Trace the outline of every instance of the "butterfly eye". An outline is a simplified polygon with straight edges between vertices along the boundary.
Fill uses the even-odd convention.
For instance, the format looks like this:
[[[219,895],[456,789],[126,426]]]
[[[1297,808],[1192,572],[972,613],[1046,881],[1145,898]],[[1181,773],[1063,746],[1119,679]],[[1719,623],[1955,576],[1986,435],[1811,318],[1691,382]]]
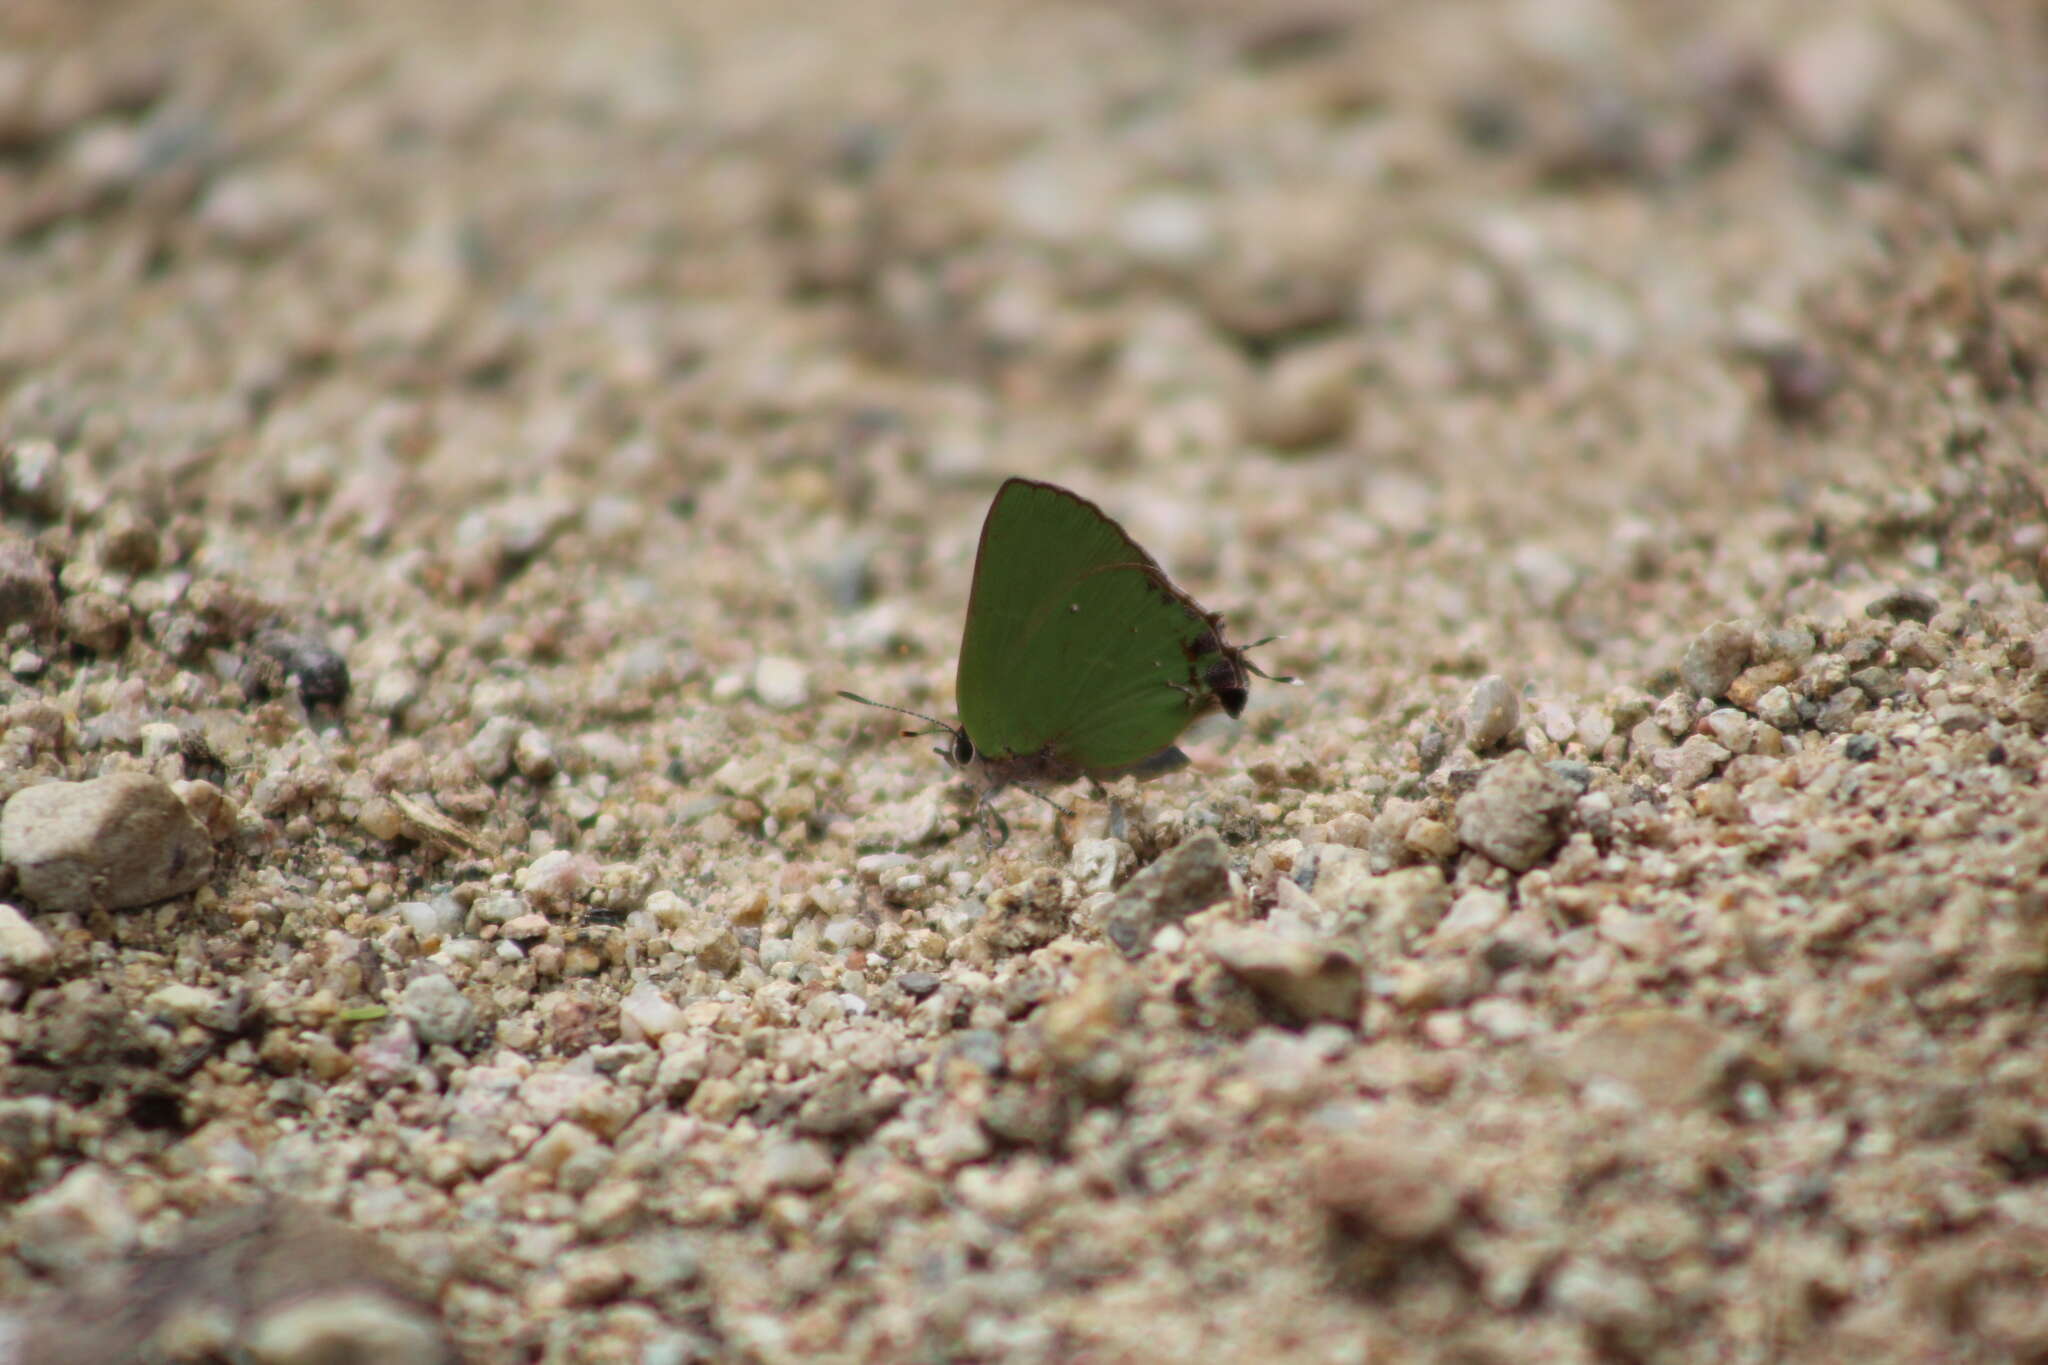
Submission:
[[[963,728],[955,731],[951,747],[950,759],[957,766],[964,768],[972,762],[975,755],[974,747],[964,728]]]

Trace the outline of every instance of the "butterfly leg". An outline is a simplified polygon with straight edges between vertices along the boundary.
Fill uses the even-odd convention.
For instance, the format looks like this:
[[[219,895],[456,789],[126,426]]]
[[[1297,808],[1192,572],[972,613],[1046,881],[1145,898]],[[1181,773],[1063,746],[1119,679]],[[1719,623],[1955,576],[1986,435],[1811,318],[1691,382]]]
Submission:
[[[978,820],[981,825],[984,851],[990,852],[1006,843],[1010,836],[1010,830],[1006,820],[991,800],[984,798],[977,811]]]
[[[1091,775],[1088,780],[1092,796],[1095,800],[1106,803],[1108,810],[1105,828],[1105,836],[1112,839],[1125,839],[1127,824],[1124,805],[1121,799]]]
[[[1074,813],[1068,808],[1053,800],[1041,792],[1031,788],[1025,788],[1032,796],[1050,807],[1056,812],[1063,816],[1070,816]]]

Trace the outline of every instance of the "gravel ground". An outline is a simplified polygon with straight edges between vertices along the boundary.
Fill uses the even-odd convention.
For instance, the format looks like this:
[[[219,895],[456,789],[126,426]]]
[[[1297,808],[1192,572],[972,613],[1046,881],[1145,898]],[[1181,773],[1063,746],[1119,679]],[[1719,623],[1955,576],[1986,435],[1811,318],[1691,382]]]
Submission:
[[[7,0],[0,32],[0,1361],[1732,1362],[2048,1359],[2048,456],[2048,26],[2030,3],[1402,4],[763,3],[725,6]],[[1190,770],[1126,789],[1127,821],[1075,788],[1069,817],[1011,793],[1007,844],[985,846],[970,792],[841,687],[945,715],[980,515],[1007,473],[1066,482],[1107,507],[1243,640],[1279,632],[1243,721],[1194,735]]]

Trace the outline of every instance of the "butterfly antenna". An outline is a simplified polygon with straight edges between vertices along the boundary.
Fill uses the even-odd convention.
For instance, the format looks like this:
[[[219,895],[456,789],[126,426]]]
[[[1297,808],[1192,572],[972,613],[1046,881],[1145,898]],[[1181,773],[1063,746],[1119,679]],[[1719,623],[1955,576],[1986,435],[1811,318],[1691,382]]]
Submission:
[[[925,722],[936,728],[923,732],[903,731],[904,737],[915,737],[919,735],[943,732],[956,733],[957,727],[920,712],[888,704],[878,702],[841,689],[836,694],[845,699],[871,707],[909,716]]]
[[[1302,685],[1300,679],[1292,675],[1273,675],[1268,673],[1247,657],[1242,661],[1247,669],[1258,676],[1272,682],[1294,685]],[[1259,647],[1283,639],[1281,635],[1270,635],[1240,647],[1241,651]]]

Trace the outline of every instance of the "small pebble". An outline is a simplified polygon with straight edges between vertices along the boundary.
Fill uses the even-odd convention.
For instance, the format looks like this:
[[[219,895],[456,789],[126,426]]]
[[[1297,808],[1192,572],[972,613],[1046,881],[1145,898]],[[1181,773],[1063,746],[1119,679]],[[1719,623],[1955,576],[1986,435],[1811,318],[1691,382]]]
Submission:
[[[56,591],[50,573],[30,545],[20,540],[0,540],[0,631],[19,623],[40,631],[55,623],[58,613]]]
[[[1857,718],[1869,710],[1871,703],[1866,693],[1857,688],[1844,688],[1833,695],[1821,707],[1814,719],[1814,727],[1825,734],[1841,733],[1849,730]]]
[[[0,974],[26,979],[39,978],[47,972],[55,960],[55,949],[41,931],[12,906],[0,902]]]
[[[1500,892],[1481,888],[1473,888],[1459,895],[1434,929],[1430,942],[1448,951],[1461,952],[1483,943],[1506,919],[1509,909],[1507,897]]]
[[[132,625],[130,612],[124,604],[102,592],[84,591],[68,595],[60,611],[60,624],[63,636],[77,646],[97,656],[116,656],[127,645]]]
[[[552,742],[545,732],[535,728],[527,728],[519,735],[513,749],[513,761],[520,774],[530,781],[541,782],[553,776],[557,770],[558,763]]]
[[[42,522],[55,521],[63,515],[69,492],[64,456],[52,442],[32,439],[8,442],[0,452],[0,502]]]
[[[1790,733],[1799,727],[1800,715],[1796,699],[1789,689],[1783,686],[1773,686],[1757,700],[1756,713],[1758,718],[1782,732]]]
[[[379,674],[373,684],[367,706],[372,713],[398,719],[418,701],[424,685],[419,676],[410,669],[396,668]]]
[[[1324,1022],[1347,1024],[1355,1023],[1363,993],[1364,979],[1357,960],[1348,952],[1334,945],[1289,938],[1262,924],[1235,927],[1213,939],[1212,949],[1218,961],[1275,1011],[1282,1021],[1298,1027]]]
[[[1312,1159],[1310,1187],[1316,1200],[1337,1220],[1339,1232],[1363,1238],[1384,1239],[1398,1248],[1435,1239],[1450,1229],[1459,1215],[1463,1183],[1456,1172],[1457,1144],[1421,1121],[1401,1121],[1398,1115],[1370,1127],[1349,1131]]]
[[[1161,191],[1140,195],[1124,207],[1118,216],[1115,227],[1118,240],[1131,255],[1149,264],[1180,268],[1198,264],[1212,254],[1217,244],[1217,233],[1208,198],[1185,193]]]
[[[1521,872],[1533,867],[1563,840],[1576,795],[1571,786],[1528,755],[1516,753],[1488,767],[1473,790],[1460,799],[1456,808],[1459,840],[1510,870]]]
[[[184,779],[170,783],[171,791],[203,829],[212,842],[219,844],[233,836],[237,828],[239,811],[233,800],[225,795],[214,783],[201,779]]]
[[[109,512],[102,526],[100,536],[100,558],[107,567],[129,575],[148,574],[157,569],[162,561],[163,543],[158,527],[138,514],[135,510],[124,505]]]
[[[1989,719],[1982,707],[1964,703],[1951,703],[1936,707],[1933,718],[1936,724],[1944,733],[1953,734],[1983,729]]]
[[[549,929],[549,922],[545,916],[535,913],[526,913],[514,917],[503,924],[499,929],[500,939],[516,942],[529,942],[545,938]]]
[[[1350,344],[1334,346],[1303,347],[1286,352],[1250,391],[1244,407],[1243,424],[1247,440],[1282,451],[1302,451],[1333,444],[1345,436],[1354,421],[1360,385],[1357,353]]]
[[[753,694],[764,705],[774,710],[791,711],[805,706],[810,701],[810,680],[808,670],[797,661],[781,656],[762,657],[754,667],[751,683]]]
[[[1809,27],[1775,61],[1777,97],[1794,132],[1829,154],[1857,163],[1873,153],[1869,143],[1877,131],[1877,118],[1888,92],[1894,87],[1907,52],[1906,42],[1866,17],[1847,17]]]
[[[1154,933],[1232,895],[1228,857],[1220,837],[1206,830],[1176,846],[1125,884],[1103,916],[1104,933],[1126,956],[1137,957],[1150,946]]]
[[[808,1138],[773,1143],[761,1159],[761,1177],[769,1189],[816,1190],[830,1184],[836,1172],[830,1155],[822,1143]]]
[[[1692,735],[1679,746],[1652,755],[1651,764],[1679,790],[1690,790],[1710,778],[1731,756],[1728,749],[1704,735]]]
[[[1578,792],[1584,793],[1591,784],[1593,773],[1591,766],[1583,762],[1570,759],[1555,759],[1546,763],[1545,768],[1569,784]]]
[[[1761,355],[1770,404],[1780,418],[1791,421],[1812,417],[1843,384],[1844,370],[1823,352],[1810,345],[1794,343],[1766,348]]]
[[[908,1096],[907,1088],[893,1077],[871,1077],[850,1069],[841,1072],[807,1098],[796,1115],[795,1128],[807,1136],[841,1140],[863,1137],[899,1110]]]
[[[1421,857],[1441,861],[1449,860],[1456,852],[1458,844],[1456,832],[1445,823],[1428,817],[1422,817],[1411,821],[1401,837],[1405,848]]]
[[[1681,677],[1693,694],[1704,699],[1717,700],[1723,697],[1750,660],[1754,645],[1753,635],[1747,627],[1735,622],[1721,622],[1708,627],[1688,646],[1680,666]]]
[[[1521,1001],[1503,997],[1490,997],[1473,1004],[1466,1013],[1477,1029],[1496,1042],[1512,1042],[1526,1038],[1537,1032],[1540,1026],[1536,1017]]]
[[[1134,865],[1135,857],[1130,845],[1119,839],[1084,839],[1076,841],[1069,859],[1069,871],[1083,895],[1114,890]]]
[[[1707,1099],[1725,1076],[1735,1044],[1718,1027],[1689,1015],[1660,1008],[1644,1008],[1596,1020],[1583,1027],[1568,1044],[1562,1059],[1566,1077],[1581,1085],[1604,1084],[1618,1087],[1643,1106],[1672,1109],[1697,1106]]]
[[[429,1045],[461,1045],[469,1036],[474,1026],[476,1015],[475,1007],[449,978],[437,972],[413,979],[401,993],[395,1012],[412,1023],[419,1038]]]
[[[637,1036],[657,1041],[666,1035],[682,1031],[686,1022],[684,1013],[655,983],[647,982],[637,986],[620,1001],[620,1010],[623,1035],[630,1039]]]
[[[386,1365],[443,1365],[450,1357],[433,1313],[381,1292],[363,1290],[320,1293],[287,1302],[249,1324],[245,1340],[248,1357],[265,1365],[321,1365],[338,1360],[382,1362]]]
[[[154,992],[148,998],[148,1004],[163,1015],[176,1020],[187,1020],[214,1010],[220,1003],[216,993],[208,989],[183,983],[173,983]]]
[[[490,782],[499,782],[513,771],[515,746],[521,738],[523,728],[518,720],[511,716],[500,714],[488,718],[465,745],[465,750],[476,765],[479,776]]]
[[[1938,599],[1926,592],[1909,588],[1895,588],[1869,604],[1865,611],[1866,616],[1876,619],[1889,619],[1895,621],[1910,621],[1924,626],[1931,622],[1940,610],[1941,605]]]
[[[461,932],[466,916],[465,908],[451,896],[443,895],[430,900],[402,902],[392,907],[393,913],[411,929],[416,940],[425,943],[454,937]]]
[[[18,1253],[29,1264],[47,1271],[77,1272],[88,1266],[111,1264],[134,1247],[140,1231],[124,1188],[103,1166],[89,1162],[76,1165],[52,1185],[22,1200],[12,1211],[13,1234],[20,1239]]]
[[[1556,611],[1576,586],[1581,576],[1580,568],[1568,557],[1554,548],[1539,544],[1524,544],[1516,549],[1510,559],[1510,566],[1536,610],[1547,614]]]
[[[1754,724],[1748,716],[1733,708],[1718,708],[1702,720],[1701,725],[1706,734],[1731,753],[1747,753],[1754,746]]]
[[[146,905],[195,890],[211,877],[214,863],[212,842],[205,830],[166,784],[154,776],[127,771],[84,782],[48,782],[18,790],[0,813],[0,859],[14,867],[23,895],[42,909],[52,911],[120,910]]]
[[[562,904],[575,901],[596,878],[597,866],[588,856],[559,849],[541,855],[515,876],[514,884],[534,900]]]
[[[361,804],[356,817],[358,826],[372,837],[388,843],[396,841],[405,833],[407,822],[405,816],[395,802],[383,797],[372,797]]]
[[[346,661],[324,641],[314,636],[273,629],[259,632],[254,641],[255,648],[275,664],[284,679],[294,685],[305,705],[341,705],[350,695],[350,676]],[[404,708],[399,706],[383,710],[382,714],[393,714]]]
[[[1465,736],[1468,746],[1476,753],[1483,753],[1499,744],[1515,731],[1519,722],[1519,697],[1503,677],[1497,674],[1483,677],[1472,688],[1466,703]]]
[[[470,914],[481,924],[492,924],[503,925],[526,912],[526,903],[520,896],[506,892],[490,892],[478,897],[471,906]]]
[[[1450,905],[1452,897],[1442,870],[1435,866],[1400,868],[1386,873],[1373,872],[1373,859],[1366,851],[1342,845],[1319,845],[1297,864],[1296,881],[1308,877],[1307,889],[1314,902],[1332,916],[1362,918],[1380,936],[1403,941],[1430,929]]]
[[[196,209],[196,223],[226,246],[245,252],[262,252],[278,248],[317,218],[324,195],[315,181],[296,171],[257,168],[226,175],[214,181]]]

